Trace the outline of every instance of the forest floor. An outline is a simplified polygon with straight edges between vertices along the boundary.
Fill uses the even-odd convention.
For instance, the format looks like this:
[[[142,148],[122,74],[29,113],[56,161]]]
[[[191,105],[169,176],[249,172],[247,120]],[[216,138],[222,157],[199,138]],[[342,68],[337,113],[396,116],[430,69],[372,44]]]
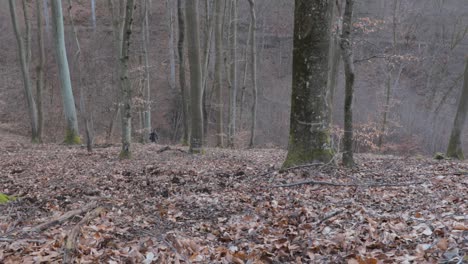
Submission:
[[[172,146],[169,150],[158,153],[164,145],[134,145],[134,154],[131,160],[119,161],[119,147],[96,148],[94,152],[88,154],[85,148],[59,145],[21,145],[12,141],[2,141],[0,148],[0,192],[18,197],[15,201],[0,205],[0,263],[58,263],[62,261],[84,263],[468,263],[468,163],[445,160],[438,161],[422,157],[403,157],[363,154],[357,156],[357,167],[351,170],[338,166],[320,165],[286,171],[278,171],[287,152],[276,149],[237,150],[219,149],[207,149],[205,155],[189,155],[182,146]],[[308,180],[316,183],[285,187],[276,186]]]

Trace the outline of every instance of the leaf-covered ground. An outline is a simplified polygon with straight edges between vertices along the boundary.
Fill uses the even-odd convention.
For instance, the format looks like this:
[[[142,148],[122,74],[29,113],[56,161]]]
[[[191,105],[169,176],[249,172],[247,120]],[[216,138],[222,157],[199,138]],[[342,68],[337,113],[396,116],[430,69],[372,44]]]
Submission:
[[[327,166],[318,166],[282,172],[278,172],[286,151],[274,149],[250,150],[207,149],[205,155],[195,156],[173,149],[186,150],[179,146],[160,153],[161,145],[136,145],[133,160],[118,161],[119,147],[98,148],[89,155],[84,148],[55,145],[30,146],[4,142],[0,148],[0,192],[18,197],[16,201],[0,205],[0,263],[59,263],[65,257],[77,263],[464,263],[468,262],[468,163],[444,160],[438,161],[424,158],[369,155],[357,155],[358,167],[352,170]],[[324,184],[311,184],[292,187],[270,187],[306,180],[311,180],[349,186],[336,186]],[[78,231],[77,244],[70,250],[64,245],[73,230]],[[51,222],[67,213],[74,216],[63,221]]]

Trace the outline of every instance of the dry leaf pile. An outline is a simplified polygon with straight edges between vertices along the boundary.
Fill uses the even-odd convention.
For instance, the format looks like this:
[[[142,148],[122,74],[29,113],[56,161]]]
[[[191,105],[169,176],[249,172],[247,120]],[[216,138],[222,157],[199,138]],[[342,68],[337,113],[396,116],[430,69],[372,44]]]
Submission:
[[[240,150],[208,149],[204,155],[195,156],[173,149],[186,150],[179,146],[160,153],[161,145],[136,145],[133,160],[118,161],[119,147],[98,148],[89,155],[84,148],[71,148],[57,145],[23,146],[1,146],[0,157],[0,192],[19,197],[16,201],[0,205],[0,263],[167,263],[464,263],[468,262],[468,163],[452,161],[437,161],[423,158],[368,155],[358,155],[358,168],[351,170],[339,167],[315,166],[282,172],[278,171],[286,151],[273,149],[259,150]],[[271,187],[306,180],[348,185],[303,184],[293,187]]]

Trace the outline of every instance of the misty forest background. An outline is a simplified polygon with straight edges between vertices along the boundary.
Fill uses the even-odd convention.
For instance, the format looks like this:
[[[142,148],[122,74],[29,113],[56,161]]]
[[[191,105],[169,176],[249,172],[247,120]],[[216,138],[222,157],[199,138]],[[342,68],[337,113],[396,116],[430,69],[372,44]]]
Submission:
[[[464,0],[408,0],[385,1],[362,0],[355,3],[353,39],[356,77],[354,102],[355,152],[377,151],[406,154],[445,152],[463,81],[464,57],[468,46],[467,27],[468,11]],[[294,1],[258,0],[256,4],[257,22],[258,108],[255,144],[259,147],[286,147],[288,141],[292,64],[293,25]],[[83,92],[92,116],[96,144],[120,142],[120,119],[116,114],[118,102],[118,86],[115,81],[115,50],[113,42],[112,15],[109,11],[108,1],[95,1],[95,22],[89,1],[74,1],[71,11],[81,47]],[[181,97],[178,76],[179,69],[177,47],[178,33],[176,1],[151,1],[149,8],[149,38],[148,45],[151,104],[151,124],[158,132],[161,143],[180,143],[183,136]],[[0,26],[3,33],[0,37],[0,68],[2,83],[0,102],[0,117],[2,129],[27,136],[30,131],[28,114],[17,50],[17,45],[9,13],[8,2],[3,0],[0,4]],[[238,1],[238,34],[237,47],[238,75],[237,118],[235,141],[236,148],[247,146],[249,141],[252,98],[252,77],[249,63],[250,49],[247,44],[250,20],[248,1]],[[50,13],[44,16],[46,61],[45,76],[46,84],[42,95],[45,121],[43,141],[61,143],[65,135],[58,71],[56,64]],[[208,72],[204,100],[204,112],[206,127],[205,139],[209,146],[216,145],[216,101],[214,95],[214,42],[213,29],[210,25],[213,18],[213,2],[200,1],[200,34],[202,54],[209,49]],[[135,141],[139,141],[148,134],[143,132],[139,113],[143,100],[144,63],[141,32],[143,14],[137,8],[131,38],[129,71],[133,92],[133,133]],[[334,138],[337,143],[342,134],[344,90],[344,76],[341,61],[337,77],[333,113]],[[74,57],[77,49],[64,2],[65,37],[77,107],[79,103],[77,68]],[[28,1],[32,51],[31,72],[34,84],[37,77],[34,68],[38,61],[34,4]],[[229,63],[228,25],[229,11],[225,8],[223,39],[224,43],[223,62]],[[228,84],[224,77],[223,86],[225,132],[227,128]],[[79,116],[81,134],[84,141],[84,127]],[[189,81],[188,63],[186,59],[186,76]],[[464,147],[468,144],[466,136],[462,136]],[[19,19],[21,27],[24,31],[24,19]],[[386,128],[382,129],[385,112]],[[23,15],[19,7],[17,14]],[[207,39],[210,47],[206,49]]]

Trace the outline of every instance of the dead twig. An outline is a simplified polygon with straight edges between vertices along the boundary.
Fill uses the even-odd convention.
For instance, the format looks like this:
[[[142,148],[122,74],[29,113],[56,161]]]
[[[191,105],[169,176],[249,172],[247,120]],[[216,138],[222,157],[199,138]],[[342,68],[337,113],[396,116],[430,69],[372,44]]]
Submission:
[[[335,211],[327,215],[320,220],[316,225],[319,225],[333,217],[344,212],[344,210],[337,210],[339,211]]]
[[[91,210],[92,210],[97,207],[96,201],[91,203],[79,209],[70,211],[60,216],[31,228],[32,229],[24,230],[27,232],[40,232],[45,230],[51,227],[62,223],[77,215],[80,215]]]
[[[319,181],[309,180],[310,181],[305,181],[287,184],[271,186],[270,188],[288,187],[292,187],[296,186],[309,184],[312,185],[323,185],[339,187],[390,187],[407,186],[421,184],[425,182],[425,181],[416,182],[398,183],[392,184],[394,183],[336,183]]]
[[[76,251],[76,245],[82,226],[89,224],[90,221],[95,218],[99,216],[106,209],[103,207],[98,207],[93,210],[87,213],[84,218],[79,221],[77,225],[75,225],[68,235],[64,247],[63,263],[65,264],[74,262],[73,261],[73,256]]]
[[[0,237],[0,242],[11,242],[24,241],[30,243],[44,243],[48,241],[46,240],[37,239],[33,239],[25,238],[19,239],[4,237]]]

